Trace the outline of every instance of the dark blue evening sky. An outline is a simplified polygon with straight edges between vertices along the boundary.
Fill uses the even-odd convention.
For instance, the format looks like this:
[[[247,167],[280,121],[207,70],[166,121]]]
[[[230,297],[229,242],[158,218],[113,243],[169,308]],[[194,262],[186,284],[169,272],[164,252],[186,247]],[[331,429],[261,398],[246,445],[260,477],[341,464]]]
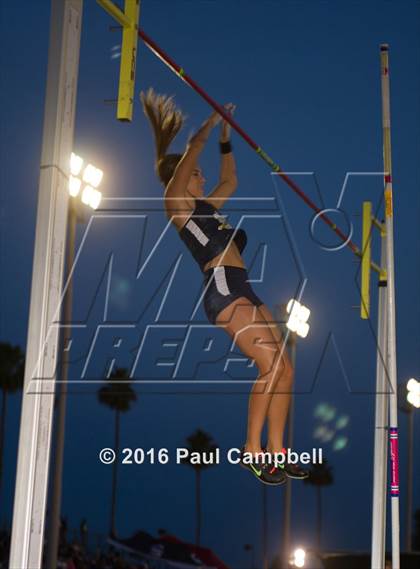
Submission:
[[[351,171],[341,206],[353,223],[355,243],[361,242],[361,203],[365,199],[382,206],[382,137],[379,44],[390,45],[391,109],[393,162],[398,381],[420,376],[419,348],[420,284],[419,258],[420,10],[419,2],[320,2],[143,0],[140,26],[218,102],[235,102],[237,123],[269,154],[298,181],[312,199],[328,208],[335,208],[347,173]],[[113,356],[119,366],[132,367],[146,325],[154,322],[160,306],[158,324],[170,324],[165,335],[182,339],[193,304],[200,292],[201,276],[158,203],[133,198],[161,198],[162,190],[153,171],[154,150],[150,130],[137,99],[139,91],[153,85],[156,91],[172,94],[189,119],[173,150],[181,152],[189,134],[211,113],[207,104],[140,43],[138,52],[134,117],[132,124],[118,123],[113,107],[103,102],[116,97],[120,59],[112,59],[121,34],[109,31],[112,19],[92,0],[84,6],[74,151],[104,170],[104,205],[89,225],[78,226],[78,245],[85,239],[75,271],[74,322],[88,325],[77,339],[70,379],[78,379],[96,327],[103,321],[108,261],[113,252],[112,276],[106,324],[111,326],[133,324],[135,328],[100,333],[81,393],[74,389],[68,400],[62,511],[76,528],[84,515],[92,532],[105,533],[108,527],[112,470],[98,462],[98,450],[113,444],[114,416],[96,400],[98,385],[88,381],[102,378]],[[310,334],[297,346],[295,447],[302,451],[316,446],[314,409],[323,401],[351,419],[345,431],[349,444],[338,453],[327,443],[322,447],[334,470],[334,484],[324,490],[324,548],[367,550],[370,546],[375,357],[376,287],[372,282],[372,321],[362,321],[353,306],[358,304],[358,265],[348,249],[327,253],[310,236],[312,213],[280,180],[273,180],[267,167],[236,133],[232,135],[239,177],[238,198],[275,198],[271,217],[263,220],[255,212],[227,203],[225,211],[234,223],[242,222],[249,239],[244,255],[257,294],[271,307],[292,297],[302,281],[296,255],[307,278],[303,302],[312,309]],[[13,2],[1,2],[1,253],[0,340],[26,347],[48,50],[50,1],[24,0],[19,14]],[[169,378],[172,368],[152,365],[158,337],[143,351],[136,370],[138,402],[122,419],[122,447],[169,448],[173,452],[197,426],[209,432],[223,450],[244,444],[249,386],[237,380],[255,378],[255,371],[236,358],[225,371],[229,342],[223,330],[208,330],[222,359],[211,356],[198,369],[188,394],[176,383],[158,385],[159,378]],[[154,534],[162,527],[186,540],[194,540],[194,471],[174,463],[166,465],[120,467],[117,526],[122,538],[141,528]],[[226,462],[203,473],[203,542],[235,569],[248,566],[243,544],[252,543],[261,554],[262,487],[248,474]],[[0,522],[11,523],[21,395],[10,396],[6,429],[5,474]],[[293,543],[315,546],[315,490],[307,485],[293,483]],[[280,545],[283,488],[269,489],[269,548],[272,555]],[[217,133],[213,133],[200,160],[209,190],[218,180]],[[404,533],[407,418],[400,414],[402,537]],[[179,375],[194,369],[201,336],[193,335],[186,344]],[[165,228],[168,234],[150,262],[150,273],[136,281],[136,275]],[[420,464],[418,451],[415,456],[413,509],[420,507]],[[168,277],[143,315],[158,279],[168,272]],[[169,271],[183,252],[168,296]],[[112,353],[110,344],[115,336],[123,337],[122,350]],[[201,306],[191,323],[206,325],[204,310]],[[319,238],[335,239],[317,227]],[[145,387],[141,378],[155,379]],[[373,253],[379,262],[378,242]],[[169,350],[158,358],[172,357]]]

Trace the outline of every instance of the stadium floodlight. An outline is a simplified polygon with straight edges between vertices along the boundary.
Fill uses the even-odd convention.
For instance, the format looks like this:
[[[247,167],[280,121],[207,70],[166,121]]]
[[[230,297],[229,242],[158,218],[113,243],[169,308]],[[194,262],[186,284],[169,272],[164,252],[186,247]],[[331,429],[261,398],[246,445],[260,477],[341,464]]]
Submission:
[[[84,162],[83,158],[71,152],[70,165],[71,174],[69,180],[69,192],[72,197],[77,197],[81,192],[81,202],[95,210],[98,208],[102,198],[102,193],[96,189],[102,181],[103,175],[103,171],[89,163],[82,171],[82,167]]]
[[[77,197],[80,191],[82,182],[80,178],[78,178],[75,176],[71,175],[69,179],[69,192],[72,197]]]
[[[301,568],[305,566],[305,562],[306,552],[303,548],[298,548],[294,550],[291,560],[291,565],[297,567]]]
[[[102,197],[102,193],[95,189],[93,189],[91,193],[90,202],[90,207],[95,210],[97,209],[101,201]]]
[[[70,169],[71,173],[74,177],[79,175],[82,168],[83,163],[83,159],[79,156],[72,152],[71,154],[70,163]]]
[[[90,201],[93,190],[92,186],[86,185],[83,190],[83,192],[81,198],[82,202],[86,205],[90,205]]]
[[[103,175],[103,171],[96,167],[91,164],[88,164],[83,173],[83,181],[87,184],[96,188],[98,187],[101,182]]]
[[[82,194],[82,198],[81,198],[83,203],[89,206],[93,209],[97,209],[102,197],[102,193],[88,185],[86,185],[84,189]]]
[[[407,400],[412,406],[416,408],[420,408],[420,382],[413,378],[411,378],[407,383]]]
[[[310,315],[310,310],[306,307],[302,305],[295,299],[292,299],[288,302],[286,310],[289,315],[289,318],[286,324],[287,328],[291,331],[296,333],[303,338],[307,336],[309,329],[309,325],[307,321]]]

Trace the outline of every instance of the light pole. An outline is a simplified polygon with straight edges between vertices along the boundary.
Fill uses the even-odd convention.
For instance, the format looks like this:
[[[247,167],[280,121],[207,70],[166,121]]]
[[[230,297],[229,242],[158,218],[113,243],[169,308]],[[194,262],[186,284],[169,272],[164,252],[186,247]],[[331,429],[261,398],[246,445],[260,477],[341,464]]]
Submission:
[[[73,279],[71,274],[73,269],[77,221],[84,219],[82,207],[75,198],[80,197],[82,203],[89,208],[96,210],[100,203],[102,195],[97,189],[103,177],[103,172],[88,163],[82,174],[83,159],[72,152],[70,163],[70,176],[68,189],[70,196],[68,212],[68,235],[66,247],[66,262],[64,288],[65,293],[63,307],[62,320],[64,324],[62,329],[61,350],[62,355],[60,375],[61,380],[56,382],[56,424],[54,462],[54,470],[52,480],[52,489],[47,556],[47,569],[56,569],[57,563],[62,491],[62,480],[64,449],[66,408],[69,357],[70,351],[68,347],[71,340],[71,324],[73,285]]]
[[[412,536],[412,508],[413,486],[413,450],[414,428],[414,409],[420,408],[420,382],[412,378],[407,382],[406,387],[407,391],[406,396],[408,419],[408,439],[407,443],[408,447],[407,462],[407,482],[406,505],[406,541],[405,548],[407,552],[411,552]]]
[[[59,340],[57,327],[53,323],[62,292],[63,269],[68,200],[66,190],[68,171],[68,160],[73,144],[74,125],[76,109],[80,43],[83,7],[83,0],[55,0],[51,2],[49,45],[44,120],[35,234],[33,265],[26,352],[25,380],[22,401],[9,562],[10,568],[41,567],[45,532],[45,508],[47,497],[48,466],[50,462],[50,445],[55,385],[55,372]]]
[[[296,364],[296,346],[297,336],[305,338],[309,331],[308,318],[309,320],[310,310],[292,298],[286,305],[280,305],[276,307],[277,320],[283,324],[281,326],[284,337],[289,329],[288,343],[290,358],[293,370],[295,370]],[[289,481],[285,488],[283,518],[283,554],[281,557],[283,567],[287,568],[289,564],[291,528],[291,516],[292,486]],[[293,448],[294,424],[294,394],[292,390],[290,397],[289,410],[287,420],[287,448]]]

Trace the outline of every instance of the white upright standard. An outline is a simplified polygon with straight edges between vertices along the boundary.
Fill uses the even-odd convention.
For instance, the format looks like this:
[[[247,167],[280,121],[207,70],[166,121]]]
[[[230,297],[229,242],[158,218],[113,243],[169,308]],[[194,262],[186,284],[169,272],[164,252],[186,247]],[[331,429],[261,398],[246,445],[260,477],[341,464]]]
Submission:
[[[41,164],[33,266],[23,399],[20,426],[18,458],[12,529],[10,559],[10,569],[41,569],[42,559],[50,450],[59,333],[58,326],[60,315],[68,201],[68,178],[73,140],[83,0],[51,0],[50,36]]]
[[[392,178],[391,149],[390,112],[389,64],[388,57],[388,45],[381,45],[381,71],[383,143],[384,177],[384,190],[386,242],[387,298],[387,366],[390,383],[390,417],[389,428],[390,450],[391,480],[391,513],[392,535],[392,569],[400,569],[400,539],[399,516],[399,473],[398,450],[398,421],[397,398],[396,330],[395,288],[394,269],[393,211]]]
[[[376,385],[375,406],[374,451],[373,485],[372,524],[371,568],[376,569],[385,565],[387,481],[387,454],[389,415],[389,395],[390,389],[387,371],[387,317],[386,308],[387,304],[386,289],[387,285],[386,276],[381,275],[378,282],[378,316],[377,339]],[[381,259],[380,266],[384,268],[386,261],[385,235],[381,233]]]

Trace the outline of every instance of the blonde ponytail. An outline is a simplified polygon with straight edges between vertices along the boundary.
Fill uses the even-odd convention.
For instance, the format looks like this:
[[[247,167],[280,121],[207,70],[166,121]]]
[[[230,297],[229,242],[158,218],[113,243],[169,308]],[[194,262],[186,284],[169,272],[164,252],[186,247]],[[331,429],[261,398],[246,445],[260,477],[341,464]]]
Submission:
[[[182,156],[181,154],[167,154],[168,148],[184,124],[185,118],[181,111],[176,107],[172,97],[155,93],[150,87],[146,93],[141,92],[140,97],[143,107],[144,112],[150,122],[155,141],[156,155],[156,171],[163,184],[166,186],[171,178],[176,167]]]

